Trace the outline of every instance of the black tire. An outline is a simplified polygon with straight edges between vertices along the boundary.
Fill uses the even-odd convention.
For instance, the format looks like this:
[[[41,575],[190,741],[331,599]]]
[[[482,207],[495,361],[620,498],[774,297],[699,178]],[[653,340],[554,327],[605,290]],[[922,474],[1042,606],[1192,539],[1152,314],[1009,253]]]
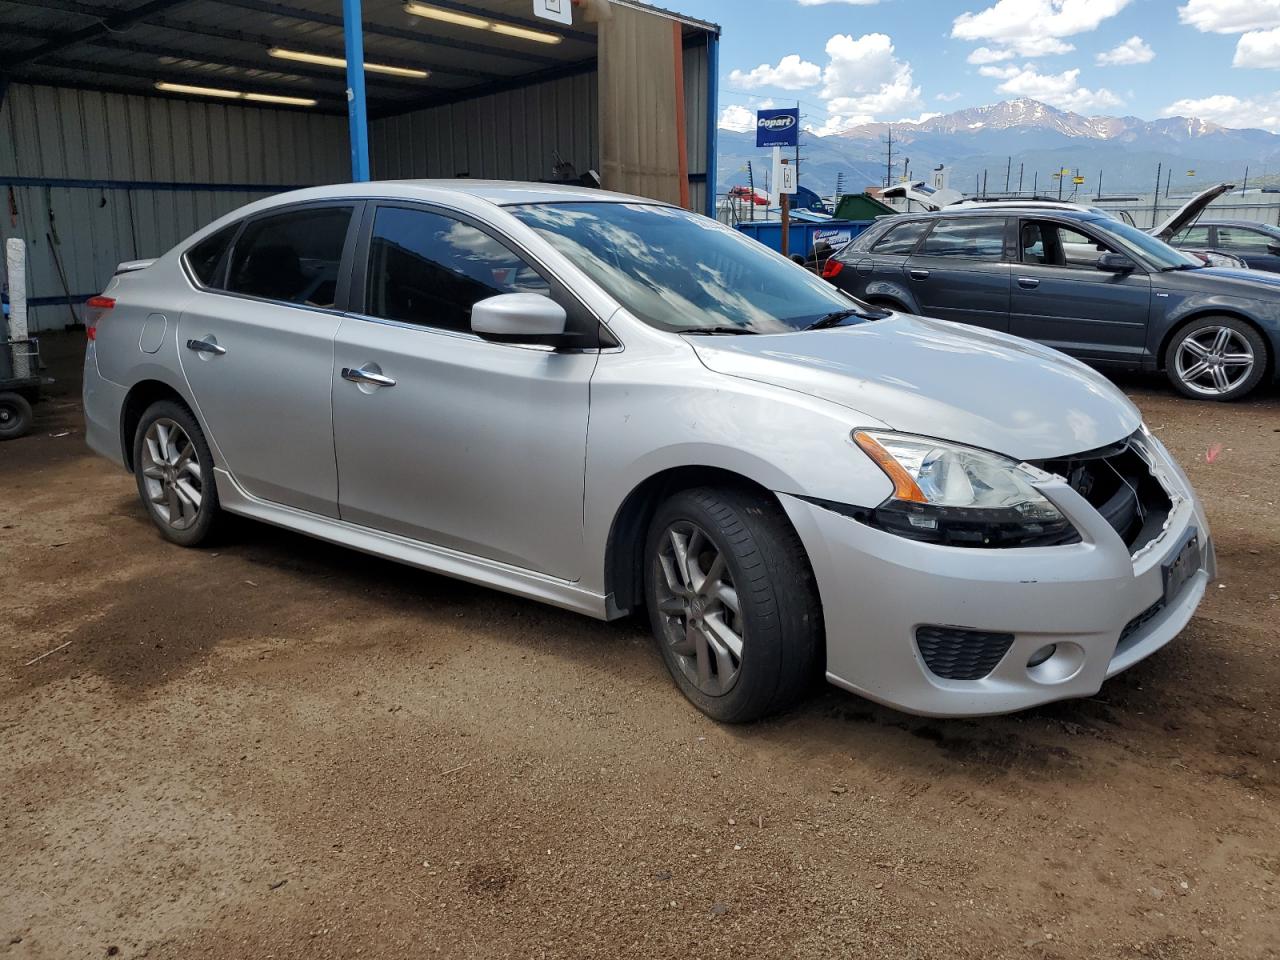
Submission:
[[[1224,316],[1208,316],[1195,319],[1179,330],[1167,346],[1163,360],[1167,377],[1174,388],[1184,395],[1194,399],[1227,402],[1240,399],[1252,392],[1261,384],[1269,369],[1270,353],[1265,339],[1253,326],[1234,317]],[[1205,339],[1213,332],[1222,329],[1230,330],[1234,333],[1233,343],[1239,348],[1241,341],[1247,344],[1253,355],[1254,361],[1249,373],[1230,385],[1229,389],[1223,390],[1212,385],[1212,373],[1197,381],[1189,381],[1184,375],[1184,365],[1179,364],[1180,355],[1185,357],[1184,345],[1193,338]]]
[[[29,402],[19,394],[11,392],[0,393],[0,441],[15,439],[25,435],[31,428],[33,421],[33,413]]]
[[[172,542],[185,547],[195,547],[207,542],[214,536],[223,519],[213,474],[213,457],[198,422],[185,406],[173,400],[160,400],[148,407],[139,421],[133,440],[133,467],[139,495],[145,509],[161,534]],[[156,423],[177,425],[189,440],[194,461],[198,465],[200,501],[198,507],[181,521],[184,525],[179,527],[167,519],[167,512],[173,509],[168,504],[153,502],[153,490],[148,490],[148,483],[159,483],[167,500],[171,484],[167,480],[147,476],[148,453],[146,447],[148,433]],[[190,507],[184,497],[181,506],[185,510]],[[190,489],[191,474],[187,472],[186,478]]]
[[[813,574],[799,538],[774,499],[746,490],[700,487],[677,492],[660,505],[652,521],[645,546],[646,599],[656,641],[676,683],[691,702],[714,720],[729,723],[749,722],[791,706],[806,691],[817,675],[824,632],[821,604]],[[673,615],[660,605],[691,603],[674,595],[662,564],[661,549],[670,550],[671,531],[695,526],[710,542],[705,557],[723,556],[739,609],[736,614],[720,604],[721,627],[727,619],[740,628],[741,656],[731,687],[716,693],[700,688],[697,679],[685,671],[696,669],[696,657],[682,656],[676,649],[692,620],[710,623],[715,616],[715,602],[709,600],[693,614]],[[707,559],[703,572],[716,563]]]

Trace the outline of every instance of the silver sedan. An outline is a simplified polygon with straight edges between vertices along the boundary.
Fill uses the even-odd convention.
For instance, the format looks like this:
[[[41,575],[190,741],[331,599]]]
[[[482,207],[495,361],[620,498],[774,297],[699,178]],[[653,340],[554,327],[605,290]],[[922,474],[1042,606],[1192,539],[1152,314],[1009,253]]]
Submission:
[[[1166,645],[1189,621],[1215,571],[1206,518],[1185,476],[1124,396],[1088,367],[1026,340],[867,306],[738,233],[700,216],[639,198],[529,184],[454,181],[337,185],[273,197],[225,216],[157,260],[123,264],[103,294],[91,300],[84,385],[88,444],[133,473],[150,516],[166,539],[191,548],[207,541],[228,512],[604,619],[647,614],[674,681],[697,707],[721,721],[746,721],[788,706],[816,676],[875,700],[924,715],[987,715],[1096,692],[1105,679]]]

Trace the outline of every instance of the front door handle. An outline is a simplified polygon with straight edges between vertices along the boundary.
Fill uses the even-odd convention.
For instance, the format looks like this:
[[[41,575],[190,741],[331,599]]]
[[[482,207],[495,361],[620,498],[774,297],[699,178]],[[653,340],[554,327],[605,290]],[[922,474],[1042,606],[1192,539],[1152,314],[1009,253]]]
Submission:
[[[1018,277],[1017,280],[1019,286],[1025,289],[1033,289],[1039,286],[1040,280],[1035,278],[1027,277]]]
[[[202,339],[188,339],[186,343],[186,347],[191,350],[200,353],[210,354],[216,356],[220,356],[226,353],[226,348],[218,344],[211,334]]]
[[[915,280],[925,280],[930,276],[930,271],[926,269],[914,268],[909,271],[910,277]]]
[[[341,372],[342,378],[351,382],[359,384],[364,384],[381,387],[394,387],[397,382],[394,378],[384,375],[378,370],[371,370],[366,367],[354,368],[343,368]]]

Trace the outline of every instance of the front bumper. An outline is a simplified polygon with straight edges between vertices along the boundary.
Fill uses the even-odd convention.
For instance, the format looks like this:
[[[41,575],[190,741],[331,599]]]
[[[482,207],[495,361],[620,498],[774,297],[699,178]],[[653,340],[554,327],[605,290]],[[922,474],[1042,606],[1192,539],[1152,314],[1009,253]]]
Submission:
[[[1083,537],[1080,544],[1016,549],[966,549],[911,541],[871,527],[800,498],[779,495],[808,552],[821,595],[827,635],[827,678],[833,683],[878,702],[924,716],[970,716],[1006,713],[1057,700],[1091,696],[1105,680],[1168,644],[1188,623],[1216,572],[1214,553],[1203,511],[1183,475],[1156,440],[1145,439],[1155,471],[1175,500],[1162,534],[1135,554],[1093,507],[1062,480],[1043,475],[1036,485],[1069,516]],[[933,625],[1012,634],[1014,642],[988,675],[976,680],[947,680],[929,670],[916,644],[916,628]],[[1163,569],[1195,530],[1200,545],[1198,569],[1166,603]],[[1026,665],[1036,652],[1052,644],[1058,648],[1049,660],[1033,668]]]

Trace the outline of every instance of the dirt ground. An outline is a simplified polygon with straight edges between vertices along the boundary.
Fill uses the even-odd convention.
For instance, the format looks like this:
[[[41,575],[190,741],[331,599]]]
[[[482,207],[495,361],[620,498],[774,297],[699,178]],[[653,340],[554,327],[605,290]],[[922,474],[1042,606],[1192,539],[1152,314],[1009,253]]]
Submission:
[[[410,957],[1233,958],[1280,958],[1280,394],[1229,407],[1181,400],[1154,378],[1123,383],[1199,487],[1214,527],[1221,577],[1187,631],[1166,650],[1107,684],[1098,696],[1000,719],[926,722],[824,687],[789,715],[750,727],[717,727],[682,701],[641,623],[603,624],[246,522],[219,548],[189,551],[165,544],[148,524],[129,477],[85,449],[78,399],[78,340],[61,336],[45,341],[58,380],[31,436],[0,448],[0,958]]]

